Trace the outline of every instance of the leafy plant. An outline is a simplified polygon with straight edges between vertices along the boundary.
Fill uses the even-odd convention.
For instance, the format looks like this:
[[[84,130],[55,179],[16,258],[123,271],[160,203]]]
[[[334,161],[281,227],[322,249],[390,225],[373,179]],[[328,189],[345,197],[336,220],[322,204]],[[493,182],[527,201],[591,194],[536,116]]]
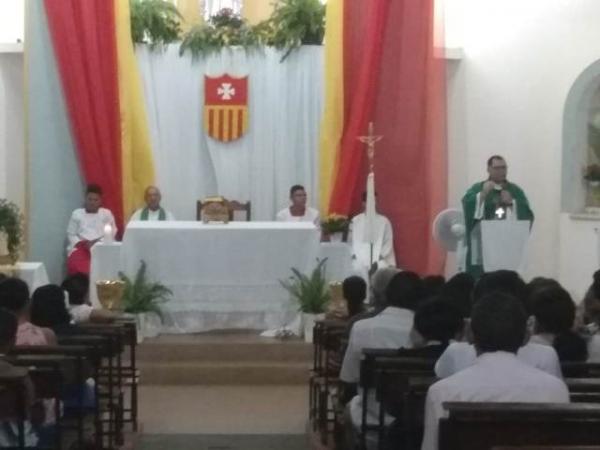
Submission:
[[[286,52],[282,58],[282,62],[295,49],[303,45],[322,45],[325,29],[325,6],[318,0],[279,0],[275,5],[273,13],[269,20],[273,28],[273,32],[272,43],[276,48],[286,50]]]
[[[131,30],[132,39],[134,43],[149,43],[151,48],[179,40],[181,31],[180,22],[184,19],[174,4],[164,0],[130,0]]]
[[[341,232],[342,234],[348,230],[350,222],[347,216],[333,213],[327,216],[321,223],[321,230],[328,234],[337,233]]]
[[[16,204],[5,199],[0,199],[0,232],[4,232],[6,234],[7,244],[7,251],[13,263],[17,261],[22,244],[23,236],[23,217],[18,206]]]
[[[237,15],[230,9],[224,8],[210,18],[207,24],[196,25],[189,30],[184,37],[180,49],[180,55],[182,55],[187,51],[191,52],[193,57],[204,56],[218,52],[222,49],[229,46],[241,46],[247,50],[258,47],[261,42],[258,34],[254,33],[253,28],[248,26],[244,19]]]
[[[287,281],[280,280],[280,284],[298,301],[300,311],[307,313],[317,314],[325,312],[327,304],[330,300],[330,293],[327,281],[325,277],[325,270],[326,258],[319,262],[312,272],[310,276],[303,274],[295,268],[291,269],[293,274]]]
[[[172,291],[160,283],[148,281],[146,277],[146,263],[142,260],[139,268],[133,281],[123,273],[119,271],[119,277],[125,284],[122,301],[125,312],[136,314],[151,312],[157,314],[163,321],[163,312],[160,306],[171,299]]]

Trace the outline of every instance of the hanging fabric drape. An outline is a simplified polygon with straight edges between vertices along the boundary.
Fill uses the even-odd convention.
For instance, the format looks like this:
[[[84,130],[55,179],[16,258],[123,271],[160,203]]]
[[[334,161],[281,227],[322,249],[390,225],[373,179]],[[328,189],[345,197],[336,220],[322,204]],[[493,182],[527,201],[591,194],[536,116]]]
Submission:
[[[58,67],[80,166],[87,183],[99,183],[104,191],[104,204],[113,212],[118,228],[122,230],[123,222],[122,181],[119,98],[114,2],[104,0],[45,0],[46,14]]]
[[[357,0],[332,0],[336,10],[343,10],[343,54],[336,57],[343,60],[343,96],[327,97],[327,108],[324,116],[320,176],[322,180],[322,208],[332,212],[352,215],[358,212],[367,174],[365,148],[356,138],[366,134],[368,121],[374,121],[376,135],[383,135],[375,154],[375,177],[378,211],[389,218],[393,225],[395,251],[400,267],[423,273],[443,273],[444,256],[431,238],[431,224],[435,216],[446,204],[446,173],[445,62],[434,54],[435,17],[433,0],[372,0],[368,2]],[[339,52],[339,42],[326,40],[328,63],[332,60],[330,52]],[[340,121],[344,124],[342,136],[337,142],[332,131]],[[333,179],[333,189],[329,198],[326,183]],[[436,46],[443,48],[443,42],[437,41]]]

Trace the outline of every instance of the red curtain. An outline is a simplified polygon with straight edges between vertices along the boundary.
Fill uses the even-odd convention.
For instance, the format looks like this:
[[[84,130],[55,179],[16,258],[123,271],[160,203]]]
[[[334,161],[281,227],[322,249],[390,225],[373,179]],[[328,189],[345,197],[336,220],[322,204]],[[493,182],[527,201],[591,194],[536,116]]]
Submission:
[[[367,3],[360,0],[346,0],[344,11],[344,72],[345,126],[341,141],[338,172],[331,196],[330,211],[348,214],[355,207],[365,186],[366,175],[365,170],[365,154],[364,145],[356,138],[366,133],[367,125],[371,120],[377,92],[378,77],[380,70],[386,21],[391,0],[371,0]]]
[[[435,215],[445,207],[447,191],[446,137],[445,64],[443,58],[434,58],[434,0],[372,0],[367,14],[362,0],[346,0],[345,34],[345,90],[347,106],[346,114],[347,120],[342,140],[340,166],[333,192],[331,211],[354,214],[359,211],[361,194],[364,190],[367,171],[365,148],[355,138],[366,133],[369,120],[374,120],[376,133],[384,136],[377,146],[375,161],[375,174],[378,211],[389,218],[393,225],[396,256],[399,267],[423,273],[443,273],[444,255],[431,237],[431,225]]]
[[[102,186],[104,193],[104,205],[112,211],[118,226],[122,231],[123,220],[121,147],[117,57],[114,4],[113,0],[44,0],[52,42],[57,62],[73,135],[83,176],[87,183],[97,183]]]

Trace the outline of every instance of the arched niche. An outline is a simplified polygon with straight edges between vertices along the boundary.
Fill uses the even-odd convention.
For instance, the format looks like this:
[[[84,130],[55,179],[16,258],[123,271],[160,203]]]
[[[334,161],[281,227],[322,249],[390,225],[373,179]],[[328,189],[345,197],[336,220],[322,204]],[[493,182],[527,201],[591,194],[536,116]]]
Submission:
[[[576,79],[568,94],[565,105],[563,120],[562,171],[561,184],[561,212],[575,214],[584,212],[586,204],[586,184],[583,179],[583,169],[590,164],[600,163],[600,59],[587,67]]]

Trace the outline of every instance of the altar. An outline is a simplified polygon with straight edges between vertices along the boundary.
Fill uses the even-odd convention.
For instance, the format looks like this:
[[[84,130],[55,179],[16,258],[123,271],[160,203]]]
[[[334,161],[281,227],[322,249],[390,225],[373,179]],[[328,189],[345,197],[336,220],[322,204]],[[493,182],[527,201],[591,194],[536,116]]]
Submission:
[[[315,266],[319,258],[328,258],[328,279],[340,279],[351,273],[350,247],[345,244],[320,244],[320,230],[310,223],[254,222],[231,222],[227,224],[204,224],[200,222],[173,221],[169,222],[129,222],[121,244],[96,245],[92,250],[91,288],[92,300],[97,303],[94,284],[96,280],[115,278],[119,270],[133,278],[142,260],[147,263],[147,279],[163,284],[174,292],[172,299],[163,306],[164,318],[162,333],[192,333],[220,329],[251,329],[262,330],[278,328],[289,322],[297,314],[297,307],[279,281],[289,278],[292,267],[308,274]]]

